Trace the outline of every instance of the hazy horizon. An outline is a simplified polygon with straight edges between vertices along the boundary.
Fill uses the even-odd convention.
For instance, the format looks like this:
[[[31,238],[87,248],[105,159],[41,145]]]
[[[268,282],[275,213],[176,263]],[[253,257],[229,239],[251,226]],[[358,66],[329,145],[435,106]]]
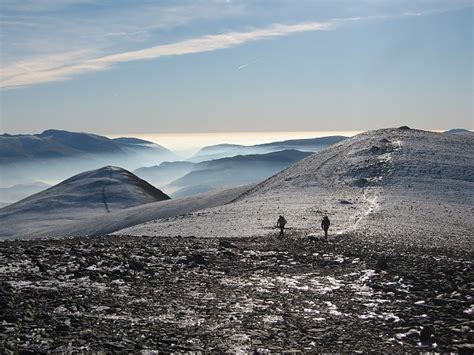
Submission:
[[[160,145],[179,155],[183,159],[189,158],[203,148],[207,146],[223,144],[252,145],[261,144],[294,139],[305,139],[332,136],[342,136],[351,137],[369,130],[322,130],[320,131],[279,131],[237,132],[204,132],[162,133],[123,133],[111,134],[89,131],[72,131],[74,132],[96,134],[110,138],[131,137],[146,140]],[[39,134],[45,130],[34,132],[20,132],[16,133],[4,132],[0,134],[23,135],[30,135]],[[427,129],[427,131],[438,132],[446,131],[439,129]],[[51,127],[44,130],[52,129],[63,130]],[[465,128],[461,127],[451,127],[454,128]]]
[[[282,140],[312,138],[340,135],[345,136],[353,136],[363,131],[308,131],[306,132],[234,132],[182,133],[131,134],[127,133],[121,134],[106,134],[105,136],[110,138],[127,137],[133,137],[150,141],[161,145],[186,158],[192,155],[202,148],[206,146],[221,144],[227,144],[250,145],[268,143]]]

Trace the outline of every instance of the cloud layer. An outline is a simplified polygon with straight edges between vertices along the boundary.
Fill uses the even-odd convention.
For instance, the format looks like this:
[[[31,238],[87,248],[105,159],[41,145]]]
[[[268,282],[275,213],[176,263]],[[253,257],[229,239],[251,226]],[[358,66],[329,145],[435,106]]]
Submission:
[[[4,90],[55,81],[68,80],[79,74],[109,69],[119,63],[155,59],[166,56],[173,56],[207,52],[237,46],[250,42],[286,36],[291,34],[314,31],[326,31],[348,23],[364,20],[384,19],[396,16],[368,15],[361,17],[345,17],[316,22],[312,21],[293,24],[275,24],[247,31],[237,31],[212,35],[206,35],[154,46],[138,50],[126,50],[141,42],[144,47],[146,38],[149,45],[160,38],[149,37],[151,32],[161,29],[165,32],[172,28],[195,21],[235,16],[243,11],[241,5],[221,0],[214,0],[210,3],[188,2],[179,6],[152,6],[148,4],[138,8],[128,8],[96,18],[92,23],[83,15],[77,15],[79,19],[73,17],[71,22],[64,23],[53,21],[46,14],[39,23],[31,13],[37,11],[59,7],[71,4],[94,2],[94,0],[67,0],[63,2],[56,0],[25,1],[18,11],[18,2],[7,0],[3,8],[16,10],[5,16],[0,16],[0,26],[7,30],[0,32],[0,40],[4,42],[0,75],[0,90]],[[399,17],[420,16],[428,12],[403,12]],[[24,7],[28,8],[27,16],[15,16],[22,13]],[[59,38],[48,40],[57,32]],[[56,31],[50,26],[59,26]],[[24,29],[31,24],[32,28]]]
[[[207,52],[231,47],[244,44],[249,42],[286,36],[291,34],[312,31],[324,31],[346,22],[359,20],[359,18],[349,18],[345,19],[335,19],[324,22],[310,22],[288,25],[276,24],[268,27],[242,32],[232,32],[221,34],[204,36],[167,44],[150,47],[145,49],[86,59],[89,53],[85,51],[76,51],[13,64],[2,69],[0,80],[0,89],[7,89],[38,84],[48,82],[71,79],[74,75],[96,71],[106,70],[121,62],[156,59],[166,56],[173,56]]]

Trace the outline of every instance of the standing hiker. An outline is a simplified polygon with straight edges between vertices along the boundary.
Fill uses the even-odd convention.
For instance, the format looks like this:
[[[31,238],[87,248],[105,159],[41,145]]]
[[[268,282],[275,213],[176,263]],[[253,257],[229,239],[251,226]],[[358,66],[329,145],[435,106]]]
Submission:
[[[284,229],[287,222],[284,216],[280,215],[277,222],[277,228],[280,228],[280,232],[279,236],[284,236]]]
[[[326,240],[328,239],[328,230],[330,225],[330,221],[328,217],[329,216],[324,216],[321,222],[321,227],[324,231]]]

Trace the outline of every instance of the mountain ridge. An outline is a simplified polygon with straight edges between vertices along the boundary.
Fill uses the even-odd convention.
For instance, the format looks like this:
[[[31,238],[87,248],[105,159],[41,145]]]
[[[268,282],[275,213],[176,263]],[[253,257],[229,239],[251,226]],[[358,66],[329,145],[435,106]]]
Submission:
[[[103,136],[95,134],[83,132],[73,132],[64,130],[50,129],[37,134],[16,134],[18,135],[4,134],[0,135],[0,164],[8,164],[41,159],[67,158],[101,154],[116,154],[114,155],[126,154],[128,149],[141,150],[139,149],[148,150],[152,149],[159,153],[174,156],[172,152],[160,145],[150,142],[142,140],[125,138],[117,138],[113,139]]]
[[[9,236],[16,233],[22,234],[22,231],[35,230],[39,231],[44,228],[52,225],[66,223],[73,220],[78,220],[96,215],[105,215],[113,211],[132,207],[153,202],[168,200],[170,197],[147,182],[139,178],[127,170],[112,166],[107,166],[102,168],[81,173],[67,179],[55,185],[12,204],[0,209],[0,219],[2,223],[0,230],[0,236]]]

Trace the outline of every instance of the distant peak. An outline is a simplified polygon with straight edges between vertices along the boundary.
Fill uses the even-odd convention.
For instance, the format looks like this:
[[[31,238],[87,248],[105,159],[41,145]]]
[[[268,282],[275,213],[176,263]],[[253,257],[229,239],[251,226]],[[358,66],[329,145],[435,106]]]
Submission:
[[[443,133],[450,134],[460,134],[471,133],[473,132],[467,129],[461,128],[455,128],[446,131]]]
[[[53,137],[57,139],[66,139],[69,137],[90,137],[104,139],[108,139],[108,138],[94,134],[85,132],[75,132],[64,130],[52,129],[48,129],[39,134],[35,135],[38,137]]]
[[[111,139],[114,141],[123,143],[128,144],[155,144],[153,142],[137,138],[131,137],[120,137],[116,138]]]
[[[40,136],[53,136],[69,134],[81,134],[77,132],[72,132],[65,130],[51,129],[47,129],[49,130],[45,130],[41,133],[37,135]]]
[[[44,130],[41,134],[40,132],[40,135],[44,135],[51,134],[67,132],[69,133],[70,132],[65,130],[51,129],[46,129],[48,130]]]

